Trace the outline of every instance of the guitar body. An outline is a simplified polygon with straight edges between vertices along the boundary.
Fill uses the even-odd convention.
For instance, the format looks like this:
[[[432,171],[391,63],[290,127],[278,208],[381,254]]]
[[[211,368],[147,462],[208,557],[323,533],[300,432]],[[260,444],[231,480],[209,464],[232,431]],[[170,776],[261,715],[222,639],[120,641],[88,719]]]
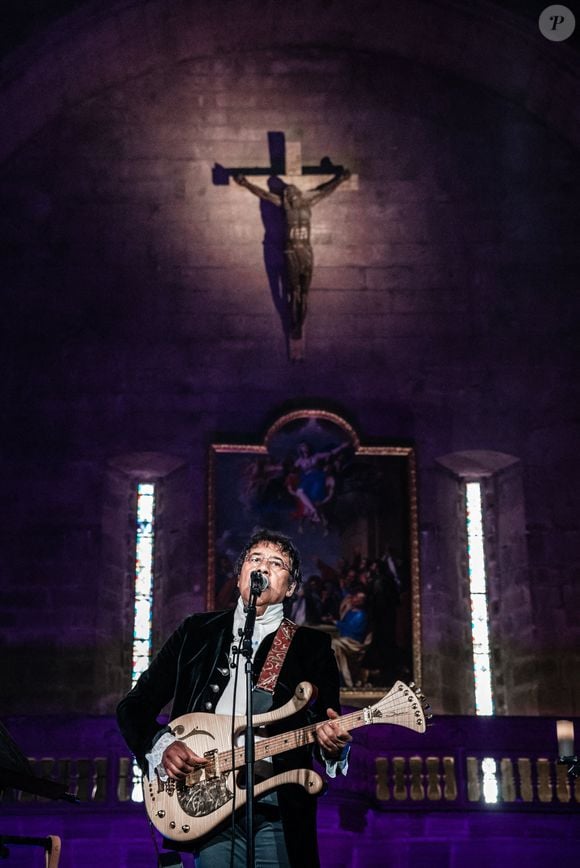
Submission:
[[[165,837],[178,841],[190,841],[204,836],[230,817],[234,804],[236,809],[244,807],[246,803],[246,789],[241,784],[239,771],[221,770],[220,756],[231,758],[231,718],[224,715],[199,713],[184,715],[171,723],[172,731],[183,727],[184,735],[180,738],[199,756],[211,755],[209,765],[190,774],[184,783],[171,780],[163,782],[157,776],[151,781],[144,775],[144,798],[147,812],[154,825]],[[299,769],[274,776],[254,784],[254,794],[256,798],[285,784],[292,783],[302,785],[309,793],[316,794],[323,789],[323,781],[316,772],[306,769]],[[234,725],[237,732],[242,732],[245,727],[245,718],[236,718]]]
[[[234,741],[245,731],[246,721],[244,715],[233,718],[224,715],[191,713],[175,719],[170,725],[172,732],[194,752],[209,761],[181,781],[170,779],[162,781],[157,774],[150,780],[146,774],[143,778],[144,803],[151,822],[165,837],[180,842],[190,842],[207,835],[231,817],[232,810],[242,808],[246,803],[246,791],[243,780],[244,765],[244,747],[231,748],[233,727]],[[309,769],[297,769],[259,780],[259,766],[272,770],[272,764],[261,762],[269,757],[315,742],[316,725],[312,724],[297,730],[269,737],[261,728],[294,714],[308,703],[314,691],[309,682],[300,682],[293,698],[281,708],[254,717],[255,735],[263,737],[255,741],[255,771],[254,794],[257,798],[285,784],[301,785],[311,795],[319,794],[324,785],[320,775]],[[390,723],[403,726],[418,732],[424,732],[426,727],[422,701],[411,688],[401,682],[396,682],[389,692],[374,705],[340,717],[337,721],[345,731],[373,723]]]
[[[233,766],[237,772],[232,771],[232,726],[235,740],[246,729],[246,716],[231,717],[223,715],[199,713],[181,715],[170,723],[171,731],[199,756],[205,756],[211,761],[206,766],[189,775],[185,781],[161,781],[157,775],[150,781],[148,775],[143,775],[143,791],[146,810],[153,825],[166,837],[172,840],[190,842],[206,835],[231,816],[232,809],[243,808],[246,803],[246,790],[238,772],[244,768],[244,748],[236,748]],[[259,797],[285,784],[299,784],[314,796],[324,788],[322,778],[310,769],[297,769],[254,783],[254,797]],[[260,728],[294,714],[306,706],[314,696],[314,688],[309,682],[300,682],[291,700],[279,709],[253,716],[253,725],[256,729],[256,735],[260,735]],[[256,741],[256,771],[260,763],[260,742]]]

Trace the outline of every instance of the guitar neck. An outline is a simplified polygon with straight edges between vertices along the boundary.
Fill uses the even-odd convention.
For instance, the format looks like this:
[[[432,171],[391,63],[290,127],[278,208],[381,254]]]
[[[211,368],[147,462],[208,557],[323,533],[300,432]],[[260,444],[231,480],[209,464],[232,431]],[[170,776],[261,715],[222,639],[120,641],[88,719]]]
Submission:
[[[315,735],[317,726],[321,723],[307,725],[302,728],[265,739],[256,744],[256,758],[263,759],[303,746],[313,744],[316,740]],[[337,718],[335,722],[340,723],[340,728],[344,733],[363,726],[372,721],[365,714],[366,708]]]
[[[320,723],[306,725],[296,730],[269,737],[255,743],[255,760],[262,760],[315,742],[315,732]],[[342,716],[336,719],[342,731],[350,731],[373,722],[366,708]],[[227,751],[220,753],[219,758],[221,771],[226,772],[245,764],[245,750],[244,746],[234,749],[232,765],[232,751]]]
[[[416,695],[412,688],[398,680],[385,696],[377,703],[336,718],[335,722],[339,724],[341,730],[345,732],[374,723],[387,723],[399,725],[420,733],[426,732],[426,721],[422,702],[424,698],[420,692]],[[320,723],[308,725],[302,728],[263,739],[255,743],[255,759],[260,760],[304,746],[314,744],[316,737],[316,730]],[[221,772],[229,772],[242,766],[245,761],[245,748],[241,747],[231,751],[222,751],[216,757]]]

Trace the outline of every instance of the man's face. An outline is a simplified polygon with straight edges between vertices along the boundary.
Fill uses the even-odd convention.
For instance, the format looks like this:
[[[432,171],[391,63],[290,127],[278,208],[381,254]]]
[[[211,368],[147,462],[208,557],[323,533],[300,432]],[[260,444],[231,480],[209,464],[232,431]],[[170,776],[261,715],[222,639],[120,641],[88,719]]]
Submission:
[[[257,614],[262,615],[268,605],[282,602],[287,597],[291,596],[295,587],[295,583],[292,579],[288,567],[290,566],[288,554],[282,551],[277,544],[269,542],[261,542],[252,547],[244,560],[238,580],[238,587],[244,603],[248,604],[250,597],[250,573],[258,569],[268,580],[268,588],[259,596],[257,604]]]

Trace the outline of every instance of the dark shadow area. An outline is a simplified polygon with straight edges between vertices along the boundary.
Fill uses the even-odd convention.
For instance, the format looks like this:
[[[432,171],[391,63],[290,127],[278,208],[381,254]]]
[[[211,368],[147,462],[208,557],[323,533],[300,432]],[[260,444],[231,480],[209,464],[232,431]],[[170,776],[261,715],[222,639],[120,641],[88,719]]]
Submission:
[[[286,226],[283,209],[269,202],[261,200],[259,204],[261,217],[264,229],[263,250],[264,264],[270,290],[274,304],[280,318],[285,337],[288,338],[290,326],[290,300],[284,253]],[[286,185],[278,176],[286,173],[286,160],[285,156],[286,146],[285,134],[279,130],[267,132],[270,165],[265,167],[226,167],[216,163],[212,170],[212,184],[222,186],[229,185],[230,179],[237,175],[252,177],[261,177],[268,176],[267,187],[271,193],[282,195]]]
[[[264,264],[269,286],[274,304],[280,318],[286,338],[288,338],[290,326],[290,300],[284,252],[286,228],[285,216],[282,208],[261,199],[259,205],[261,219],[264,228],[263,249]],[[216,163],[211,173],[214,185],[229,185],[231,178],[236,175],[253,176],[262,176],[266,173],[265,169],[240,167],[228,169]],[[271,174],[266,183],[268,190],[275,194],[282,195],[286,185],[276,174]]]
[[[283,326],[285,337],[288,338],[290,327],[290,292],[284,251],[285,247],[286,225],[284,209],[266,201],[260,200],[260,214],[264,229],[263,252],[265,268],[273,301]],[[286,186],[282,180],[275,176],[271,176],[268,180],[267,184],[269,191],[275,194],[282,195]]]

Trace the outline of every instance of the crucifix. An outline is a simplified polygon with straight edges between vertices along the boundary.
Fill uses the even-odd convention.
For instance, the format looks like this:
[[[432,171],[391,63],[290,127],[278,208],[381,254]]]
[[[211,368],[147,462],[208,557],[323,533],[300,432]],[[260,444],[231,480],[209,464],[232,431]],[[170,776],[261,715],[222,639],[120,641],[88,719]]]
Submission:
[[[239,185],[266,202],[283,210],[285,225],[284,240],[285,280],[285,293],[289,316],[289,354],[292,361],[304,359],[304,325],[306,317],[308,296],[313,270],[313,254],[310,237],[311,231],[311,208],[343,184],[348,189],[358,189],[358,178],[341,166],[335,166],[328,158],[324,158],[318,167],[302,166],[301,141],[286,141],[284,133],[269,133],[270,158],[271,166],[263,168],[222,170]],[[249,181],[247,175],[275,177],[277,184],[270,183],[267,190]],[[310,176],[319,181],[316,187],[306,190],[300,188]]]

